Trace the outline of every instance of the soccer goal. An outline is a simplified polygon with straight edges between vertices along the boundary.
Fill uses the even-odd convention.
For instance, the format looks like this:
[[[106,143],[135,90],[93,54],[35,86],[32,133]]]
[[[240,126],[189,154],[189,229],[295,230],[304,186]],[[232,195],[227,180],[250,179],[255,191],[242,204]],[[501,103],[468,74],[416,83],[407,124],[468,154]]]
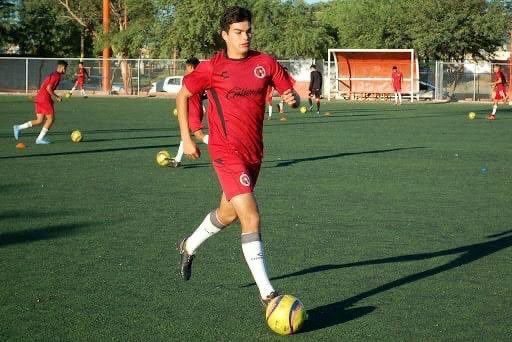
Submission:
[[[402,94],[408,94],[412,103],[415,95],[419,92],[419,70],[418,61],[414,49],[328,49],[328,99],[340,97],[353,100],[372,99],[385,99],[390,97],[393,92],[391,77],[392,67],[395,66],[403,73]]]

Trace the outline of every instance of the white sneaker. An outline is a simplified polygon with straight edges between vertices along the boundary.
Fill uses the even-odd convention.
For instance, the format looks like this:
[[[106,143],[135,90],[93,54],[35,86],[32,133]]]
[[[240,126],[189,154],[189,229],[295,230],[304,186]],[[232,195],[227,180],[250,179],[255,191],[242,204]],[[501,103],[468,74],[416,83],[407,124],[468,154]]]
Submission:
[[[15,139],[18,140],[19,136],[20,130],[18,126],[19,125],[14,125],[13,127],[13,131]]]
[[[36,139],[36,144],[49,144],[52,142],[46,138],[41,138],[43,139]]]

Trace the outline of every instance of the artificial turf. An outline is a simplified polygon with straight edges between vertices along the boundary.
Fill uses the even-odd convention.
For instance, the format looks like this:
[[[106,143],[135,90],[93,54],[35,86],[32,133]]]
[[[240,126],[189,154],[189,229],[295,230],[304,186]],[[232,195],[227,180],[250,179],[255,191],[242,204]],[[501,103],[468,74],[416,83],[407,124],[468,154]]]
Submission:
[[[266,154],[256,191],[261,213],[268,271],[277,290],[300,297],[310,317],[302,332],[290,338],[297,341],[510,341],[512,337],[512,150],[512,109],[500,106],[496,122],[483,119],[490,106],[475,104],[405,104],[397,109],[390,104],[326,102],[321,110],[333,113],[330,117],[288,111],[288,122],[265,121]],[[283,339],[267,329],[258,294],[242,256],[238,224],[206,242],[195,257],[192,280],[184,283],[177,275],[178,256],[174,244],[192,231],[218,202],[220,191],[204,145],[200,161],[184,161],[182,169],[161,168],[155,163],[155,153],[166,148],[175,154],[180,139],[176,121],[170,114],[174,100],[139,98],[73,98],[56,105],[56,123],[48,136],[55,142],[47,147],[33,144],[39,128],[26,129],[20,139],[28,148],[16,150],[11,125],[32,119],[33,105],[26,97],[2,96],[0,106],[0,340],[137,341],[271,341]],[[80,128],[85,140],[77,145],[69,141],[69,133]],[[477,113],[476,120],[467,120],[469,110]]]

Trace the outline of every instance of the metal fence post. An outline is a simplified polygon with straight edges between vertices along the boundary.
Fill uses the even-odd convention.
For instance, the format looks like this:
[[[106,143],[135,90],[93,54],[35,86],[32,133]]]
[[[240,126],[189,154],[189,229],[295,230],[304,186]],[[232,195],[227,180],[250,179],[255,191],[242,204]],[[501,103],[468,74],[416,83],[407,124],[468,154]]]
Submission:
[[[139,97],[140,93],[140,64],[141,60],[140,57],[137,61],[137,94]]]
[[[26,94],[28,94],[28,93],[29,83],[28,85],[29,79],[28,80],[29,76],[28,75],[29,61],[27,57],[25,60],[25,76],[26,90]]]

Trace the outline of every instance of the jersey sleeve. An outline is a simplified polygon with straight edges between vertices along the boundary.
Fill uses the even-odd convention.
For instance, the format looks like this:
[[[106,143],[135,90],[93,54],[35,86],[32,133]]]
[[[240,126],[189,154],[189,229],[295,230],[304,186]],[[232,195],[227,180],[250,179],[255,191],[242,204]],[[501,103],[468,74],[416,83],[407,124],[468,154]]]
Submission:
[[[59,84],[61,78],[54,74],[51,74],[50,77],[48,84],[52,89],[56,89]]]
[[[200,63],[194,71],[183,78],[183,83],[190,93],[195,94],[202,93],[211,87],[212,68],[211,63],[208,61]]]
[[[293,88],[295,82],[293,80],[288,73],[282,66],[282,65],[273,58],[273,69],[271,75],[272,85],[273,83],[274,87],[278,92],[280,94],[284,93],[287,90]]]

